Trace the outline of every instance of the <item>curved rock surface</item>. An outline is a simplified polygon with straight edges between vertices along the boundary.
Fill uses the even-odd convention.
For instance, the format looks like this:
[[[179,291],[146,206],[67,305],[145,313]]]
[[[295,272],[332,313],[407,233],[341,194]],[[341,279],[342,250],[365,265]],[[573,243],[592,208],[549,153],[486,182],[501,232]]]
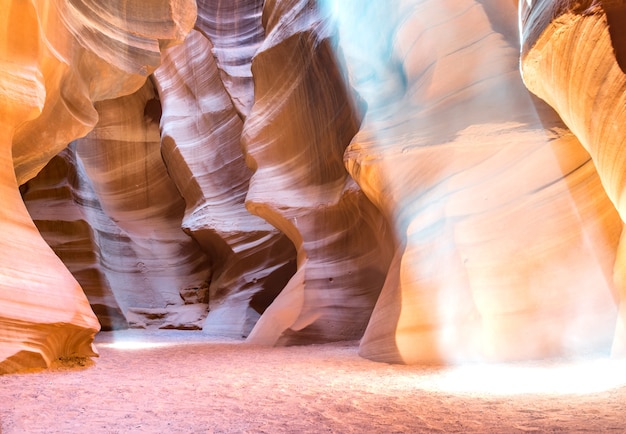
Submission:
[[[191,288],[202,288],[209,276],[209,263],[197,244],[180,229],[184,208],[184,202],[168,173],[161,156],[157,94],[151,82],[147,81],[139,91],[128,96],[96,103],[100,119],[94,130],[84,138],[76,141],[71,148],[75,152],[83,177],[88,180],[97,200],[91,225],[100,232],[101,257],[108,270],[108,276],[117,300],[131,325],[138,327],[152,325],[171,327],[182,321],[171,318],[182,315],[181,309],[189,312],[191,319],[188,324],[182,323],[181,328],[199,328],[206,313],[206,306],[189,306],[183,295]]]
[[[240,337],[247,336],[259,317],[282,289],[295,270],[295,251],[289,239],[264,220],[249,213],[244,204],[251,173],[245,162],[240,143],[243,123],[232,99],[226,89],[213,56],[211,42],[199,32],[193,31],[183,45],[169,49],[164,55],[163,65],[154,73],[163,105],[163,115],[161,119],[162,154],[172,178],[181,192],[187,206],[182,226],[186,233],[192,236],[212,260],[212,273],[208,297],[210,311],[203,328],[206,333]]]
[[[332,28],[313,1],[265,1],[263,16],[266,37],[253,59],[252,70],[255,81],[255,103],[244,125],[243,139],[248,163],[254,170],[245,204],[251,212],[264,218],[285,233],[296,246],[298,271],[255,326],[249,339],[253,343],[286,344],[359,338],[362,334],[385,277],[391,253],[391,235],[382,216],[363,194],[343,167],[343,152],[358,128],[359,118],[340,67],[335,58]]]
[[[80,284],[100,322],[103,331],[128,327],[128,323],[115,298],[100,259],[106,252],[99,249],[98,221],[90,222],[89,216],[99,214],[100,220],[106,220],[88,180],[77,168],[75,153],[67,149],[51,160],[38,176],[21,187],[22,195],[30,215],[42,236]],[[111,229],[115,226],[113,222],[107,220]]]
[[[13,157],[19,184],[35,176],[51,158],[67,146],[69,142],[88,133],[99,119],[91,102],[114,98],[132,93],[142,86],[148,76],[160,63],[160,48],[180,42],[192,27],[196,17],[196,3],[192,0],[113,1],[102,4],[98,1],[84,0],[76,1],[56,0],[48,2],[33,2],[34,6],[24,6],[25,2],[9,1],[8,12],[12,22],[20,22],[20,9],[29,8],[41,31],[31,36],[39,39],[36,62],[43,76],[45,103],[39,117],[18,126],[13,143]],[[15,39],[27,37],[25,29],[19,30],[4,27],[13,36],[9,41],[19,47]],[[11,60],[20,62],[18,55]]]
[[[512,2],[451,0],[447,1],[405,1],[395,15],[379,5],[345,1],[338,11],[341,42],[355,87],[369,107],[360,130],[345,154],[349,170],[371,200],[386,212],[400,241],[383,290],[361,344],[361,355],[377,360],[410,363],[446,363],[470,360],[502,360],[545,357],[605,350],[611,344],[616,314],[612,269],[621,223],[603,190],[589,155],[546,104],[533,99],[523,85],[518,72],[519,45],[516,40],[516,7]]]
[[[193,1],[175,2],[163,1],[114,3],[108,11],[96,2],[28,2],[8,0],[4,2],[0,12],[0,124],[3,203],[0,269],[2,280],[0,284],[0,372],[46,366],[59,357],[95,355],[90,341],[100,327],[78,283],[41,237],[27,212],[17,186],[31,178],[71,141],[88,133],[99,118],[91,102],[134,92],[159,61],[159,47],[181,39],[194,22],[196,9]],[[150,25],[137,17],[153,10],[159,20]],[[36,262],[37,270],[31,268]]]
[[[591,156],[608,195],[624,220],[626,216],[626,178],[625,174],[626,160],[623,150],[626,146],[626,137],[622,131],[626,118],[626,35],[624,24],[626,20],[626,3],[619,1],[569,1],[551,2],[546,0],[533,2],[532,7],[523,2],[521,11],[523,44],[522,69],[524,80],[528,88],[556,109],[563,120],[579,139]],[[626,296],[626,244],[621,241],[615,271],[620,301]],[[626,353],[626,307],[622,301],[620,305],[620,316],[616,331],[614,351],[621,354]]]
[[[242,118],[246,117],[252,106],[254,98],[254,86],[251,69],[251,61],[264,38],[264,28],[261,21],[264,0],[233,0],[227,1],[205,0],[198,0],[198,16],[196,22],[196,29],[204,34],[212,43],[211,51],[214,56],[225,89],[229,94],[235,108]]]

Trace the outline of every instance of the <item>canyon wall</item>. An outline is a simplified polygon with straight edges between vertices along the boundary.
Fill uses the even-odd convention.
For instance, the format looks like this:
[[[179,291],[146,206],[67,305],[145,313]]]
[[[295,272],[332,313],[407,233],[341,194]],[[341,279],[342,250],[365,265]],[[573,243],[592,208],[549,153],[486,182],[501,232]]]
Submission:
[[[608,0],[564,1],[554,2],[542,0],[533,2],[531,7],[522,1],[520,10],[522,38],[521,68],[524,81],[528,88],[553,107],[589,153],[596,167],[604,189],[624,222],[626,216],[626,178],[625,174],[626,160],[623,150],[626,145],[626,137],[622,127],[626,118],[626,5],[623,1]],[[622,238],[619,245],[613,276],[616,286],[619,313],[613,345],[613,353],[626,355],[626,306],[623,301],[626,294],[626,244]]]
[[[360,355],[382,362],[440,364],[490,360],[499,361],[626,351],[623,221],[622,119],[626,112],[624,5],[622,1],[595,1],[404,0],[391,8],[384,2],[352,0],[222,0],[125,2],[5,1],[0,18],[0,149],[2,209],[0,216],[0,373],[50,365],[56,358],[95,356],[91,342],[96,331],[129,327],[199,329],[208,335],[244,338],[255,344],[287,345],[361,339]]]
[[[379,209],[385,211],[400,241],[379,300],[361,344],[361,355],[378,360],[411,363],[446,363],[473,360],[509,360],[591,352],[611,346],[616,315],[612,268],[622,223],[603,190],[593,163],[579,141],[550,108],[527,92],[519,75],[516,6],[513,2],[457,0],[434,2],[404,2],[396,13],[383,13],[383,5],[372,3],[366,9],[358,2],[343,2],[339,12],[341,41],[355,89],[367,101],[367,114],[345,157],[350,172]]]
[[[116,98],[133,92],[141,86],[160,61],[160,49],[183,39],[195,21],[196,5],[192,2],[183,2],[153,1],[147,6],[142,2],[129,2],[101,5],[97,2],[30,2],[7,0],[2,5],[0,16],[0,137],[3,211],[1,217],[0,258],[0,373],[35,367],[45,367],[61,357],[84,357],[96,355],[91,341],[100,327],[83,291],[66,266],[44,241],[30,218],[17,187],[32,177],[72,141],[90,132],[99,119],[93,102]]]

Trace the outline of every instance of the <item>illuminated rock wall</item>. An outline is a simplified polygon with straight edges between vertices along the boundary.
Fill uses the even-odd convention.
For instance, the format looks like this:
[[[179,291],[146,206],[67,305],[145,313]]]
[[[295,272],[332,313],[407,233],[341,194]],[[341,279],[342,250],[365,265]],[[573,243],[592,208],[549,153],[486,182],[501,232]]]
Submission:
[[[341,41],[354,87],[367,102],[367,114],[345,157],[350,172],[378,208],[385,211],[400,241],[383,289],[361,344],[361,354],[374,360],[414,363],[443,363],[470,360],[503,360],[606,351],[612,342],[616,313],[612,268],[622,223],[604,192],[590,156],[550,108],[530,95],[519,76],[516,7],[514,2],[457,0],[453,1],[406,1],[394,14],[378,3],[342,2],[338,12]]]
[[[360,354],[378,361],[406,363],[453,363],[471,360],[507,360],[626,351],[626,309],[619,303],[624,293],[623,200],[622,128],[626,103],[624,9],[623,1],[520,1],[480,0],[402,0],[391,9],[385,2],[350,0],[233,0],[97,2],[92,0],[23,2],[5,0],[0,9],[0,193],[4,201],[0,219],[0,373],[49,364],[60,356],[92,356],[91,340],[99,328],[94,311],[105,330],[126,327],[202,328],[207,334],[243,337],[258,344],[295,344],[361,338]]]
[[[622,1],[553,1],[534,1],[531,8],[523,1],[521,10],[523,47],[522,58],[522,70],[524,81],[528,88],[552,106],[590,154],[597,169],[604,188],[623,220],[626,218],[626,156],[623,151],[626,146],[624,127],[626,119],[626,4]],[[621,240],[614,272],[619,301],[626,297],[626,244]],[[613,349],[615,353],[626,354],[626,307],[622,300]]]
[[[27,212],[17,187],[34,176],[54,156],[73,140],[86,134],[95,126],[99,116],[92,102],[132,93],[143,85],[147,75],[159,64],[160,48],[184,37],[195,20],[196,8],[193,2],[175,2],[176,7],[167,1],[109,3],[105,7],[98,2],[31,2],[4,0],[0,8],[0,151],[2,202],[0,252],[0,373],[33,367],[45,367],[59,357],[95,355],[91,343],[99,325],[79,284],[42,238]]]
[[[343,163],[344,151],[358,128],[359,120],[353,98],[346,89],[343,74],[335,56],[336,48],[327,19],[315,9],[315,2],[299,1],[265,1],[263,16],[266,38],[254,57],[252,71],[255,81],[255,103],[244,125],[243,140],[248,163],[254,170],[246,200],[248,210],[272,223],[289,237],[297,249],[297,272],[257,324],[250,337],[251,342],[268,344],[281,343],[286,344],[355,339],[362,335],[384,280],[390,257],[391,235],[382,216],[364,195],[348,174]]]
[[[22,195],[30,215],[43,237],[80,284],[100,322],[103,330],[126,328],[128,324],[111,289],[110,283],[106,276],[106,269],[101,262],[101,255],[105,252],[113,253],[111,249],[100,250],[99,245],[103,242],[98,235],[98,228],[102,226],[102,222],[106,222],[108,231],[113,233],[114,223],[104,215],[87,178],[81,173],[74,154],[68,148],[50,161],[37,177],[21,187]],[[89,216],[95,213],[101,218],[90,222]],[[121,239],[121,233],[116,237],[106,237],[110,239]]]

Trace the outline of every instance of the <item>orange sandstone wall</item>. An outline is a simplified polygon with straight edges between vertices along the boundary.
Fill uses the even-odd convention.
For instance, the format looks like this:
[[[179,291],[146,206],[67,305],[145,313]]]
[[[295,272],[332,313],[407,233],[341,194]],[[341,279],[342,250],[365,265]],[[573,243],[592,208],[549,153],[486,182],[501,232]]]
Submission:
[[[361,355],[377,360],[411,363],[445,363],[469,360],[510,360],[605,350],[612,342],[616,311],[612,269],[622,222],[604,192],[598,174],[586,151],[553,111],[526,91],[519,74],[516,5],[512,2],[460,0],[406,2],[394,13],[376,3],[344,2],[338,11],[341,42],[354,87],[367,102],[367,114],[345,156],[349,170],[371,200],[388,216],[399,243],[385,284],[361,344]]]
[[[605,190],[623,220],[626,218],[626,210],[624,201],[626,180],[625,171],[626,157],[623,152],[626,142],[623,126],[626,119],[626,35],[624,24],[626,20],[626,4],[622,1],[563,1],[558,2],[538,1],[532,3],[532,7],[523,2],[520,13],[522,26],[523,49],[521,59],[523,79],[528,88],[553,107],[589,153],[597,170]],[[614,272],[619,302],[626,294],[624,241],[620,245]],[[626,353],[626,308],[621,301],[613,351],[620,354]]]
[[[110,3],[105,7],[98,2],[69,3],[64,1],[32,2],[6,0],[0,9],[0,151],[2,203],[0,246],[0,372],[46,366],[59,357],[95,355],[91,340],[100,327],[79,284],[42,238],[27,212],[17,187],[34,176],[55,155],[75,139],[87,134],[97,122],[98,115],[93,102],[131,93],[140,88],[160,60],[160,47],[183,38],[195,21],[196,3],[163,1]],[[145,21],[146,13],[153,19]]]

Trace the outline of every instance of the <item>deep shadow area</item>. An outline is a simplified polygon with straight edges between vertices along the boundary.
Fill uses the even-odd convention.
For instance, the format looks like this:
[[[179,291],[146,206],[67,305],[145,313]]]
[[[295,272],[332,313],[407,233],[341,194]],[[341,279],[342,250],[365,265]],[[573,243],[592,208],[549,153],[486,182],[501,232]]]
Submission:
[[[295,273],[297,268],[295,259],[294,258],[268,275],[264,280],[262,286],[263,289],[257,292],[251,297],[249,305],[259,314],[263,314],[268,307],[281,292],[291,278]]]
[[[626,74],[626,5],[623,1],[617,2],[603,2],[603,7],[606,13],[612,43],[617,61],[622,71]]]

